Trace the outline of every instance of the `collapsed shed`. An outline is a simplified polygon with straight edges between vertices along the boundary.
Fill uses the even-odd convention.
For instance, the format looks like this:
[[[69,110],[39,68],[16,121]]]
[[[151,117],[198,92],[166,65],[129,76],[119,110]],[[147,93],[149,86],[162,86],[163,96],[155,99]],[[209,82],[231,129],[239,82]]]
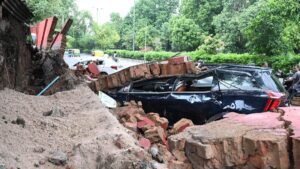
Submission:
[[[30,32],[28,24],[30,20],[33,15],[27,7],[23,1],[17,0],[0,0],[0,89],[3,89],[5,87],[22,90],[29,85],[30,77],[31,55],[31,51],[30,42],[28,42],[28,37],[30,36]]]
[[[34,26],[30,26],[30,19],[34,16],[23,0],[0,0],[0,89],[9,88],[19,91],[31,94],[37,94],[47,85],[59,77],[59,80],[52,89],[45,94],[52,94],[58,91],[73,89],[76,84],[80,82],[68,68],[63,59],[64,50],[66,46],[66,35],[70,28],[72,23],[70,18],[63,27],[60,32],[56,33],[55,29],[57,21],[56,17],[48,18]],[[32,39],[32,35],[34,32],[37,36],[37,43],[33,44]]]

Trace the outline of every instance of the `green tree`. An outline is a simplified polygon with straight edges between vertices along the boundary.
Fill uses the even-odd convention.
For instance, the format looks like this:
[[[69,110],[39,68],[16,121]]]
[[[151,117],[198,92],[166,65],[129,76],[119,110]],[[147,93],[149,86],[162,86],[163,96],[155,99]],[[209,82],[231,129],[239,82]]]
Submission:
[[[243,29],[247,26],[249,21],[257,14],[260,8],[261,3],[255,3],[256,0],[247,0],[249,1],[241,0],[223,0],[223,8],[222,12],[218,15],[214,17],[213,22],[217,36],[225,43],[225,51],[228,52],[242,53],[247,51],[246,46],[247,41],[243,33]]]
[[[248,48],[254,52],[268,55],[272,55],[285,53],[292,52],[291,48],[298,40],[298,38],[293,38],[289,37],[287,31],[294,26],[296,33],[298,29],[295,25],[299,24],[300,12],[300,3],[295,0],[269,0],[264,4],[255,18],[251,20],[249,26],[246,28],[245,33],[248,39]]]
[[[110,24],[109,23],[101,25],[95,24],[93,25],[93,29],[95,42],[98,47],[102,49],[114,48],[116,43],[119,42],[120,38],[119,34],[118,33],[114,27]]]
[[[192,19],[201,29],[209,34],[215,34],[215,29],[213,25],[212,26],[213,17],[217,15],[222,12],[223,7],[222,0],[182,0],[180,8],[180,14],[186,17],[187,18]]]
[[[163,50],[167,51],[171,50],[171,33],[170,26],[169,22],[167,22],[163,24],[161,28],[160,34],[161,38],[161,42],[162,48]]]
[[[136,3],[135,8],[132,8],[127,16],[123,19],[121,23],[119,22],[118,24],[121,28],[120,35],[121,39],[118,46],[124,49],[132,49],[133,42],[134,36],[136,41],[142,41],[136,38],[141,37],[141,35],[143,30],[146,25],[153,27],[160,32],[162,31],[162,25],[170,20],[170,19],[177,11],[179,3],[179,0],[167,0],[163,1],[159,0],[137,0]],[[161,49],[163,45],[160,35],[156,35],[156,37],[150,37],[148,38],[153,39],[158,46],[152,46],[157,49]],[[137,42],[135,48],[141,47],[141,43]]]
[[[197,24],[192,20],[184,17],[174,17],[170,22],[171,38],[172,46],[173,50],[178,51],[190,51],[194,50],[200,45],[201,41],[201,30]]]
[[[137,44],[140,49],[145,47],[149,47],[154,48],[157,50],[160,50],[161,48],[160,42],[159,31],[151,25],[148,25],[141,29],[137,32]]]
[[[72,13],[76,7],[75,1],[73,0],[26,0],[26,2],[28,5],[32,10],[34,15],[33,22],[38,22],[43,20],[47,18],[53,16],[57,16],[60,20],[61,18],[61,22],[59,22],[59,25],[62,25],[66,19],[72,15]]]

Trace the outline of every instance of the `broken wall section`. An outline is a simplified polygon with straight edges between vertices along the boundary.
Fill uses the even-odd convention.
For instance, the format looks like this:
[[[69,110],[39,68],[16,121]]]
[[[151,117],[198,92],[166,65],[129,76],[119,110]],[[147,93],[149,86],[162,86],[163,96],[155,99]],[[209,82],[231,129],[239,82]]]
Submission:
[[[21,91],[29,85],[30,76],[31,58],[31,48],[30,43],[27,43],[27,40],[30,35],[29,27],[27,27],[24,23],[20,21],[16,18],[3,6],[4,2],[0,2],[0,90],[6,87],[14,89]]]

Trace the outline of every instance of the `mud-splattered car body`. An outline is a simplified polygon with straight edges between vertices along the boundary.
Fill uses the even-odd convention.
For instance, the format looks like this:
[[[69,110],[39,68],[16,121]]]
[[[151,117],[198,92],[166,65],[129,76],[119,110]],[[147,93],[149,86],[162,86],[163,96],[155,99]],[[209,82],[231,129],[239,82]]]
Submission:
[[[154,78],[152,79],[135,81],[128,85],[117,91],[107,93],[119,102],[132,101],[130,100],[141,101],[146,112],[156,112],[163,116],[168,118],[171,124],[183,118],[188,118],[197,124],[202,124],[209,121],[217,119],[221,117],[228,112],[234,112],[246,114],[268,111],[277,107],[284,102],[285,90],[276,77],[272,75],[271,70],[252,66],[230,65],[205,65],[209,67],[209,70],[197,75],[186,75]]]

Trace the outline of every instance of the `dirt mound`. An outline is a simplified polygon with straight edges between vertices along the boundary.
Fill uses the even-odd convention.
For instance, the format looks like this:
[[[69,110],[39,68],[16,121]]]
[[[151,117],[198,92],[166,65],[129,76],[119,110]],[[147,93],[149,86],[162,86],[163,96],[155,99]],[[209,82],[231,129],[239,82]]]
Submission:
[[[61,168],[72,168],[80,169],[95,168],[99,169],[103,168],[107,169],[138,168],[145,167],[151,168],[152,163],[148,154],[144,150],[137,146],[137,141],[131,136],[129,131],[122,126],[118,121],[104,106],[100,104],[98,97],[87,87],[81,86],[74,90],[57,93],[52,96],[46,96],[38,97],[26,95],[12,90],[6,89],[0,92],[0,162],[7,168],[31,168],[38,167],[46,169]]]

